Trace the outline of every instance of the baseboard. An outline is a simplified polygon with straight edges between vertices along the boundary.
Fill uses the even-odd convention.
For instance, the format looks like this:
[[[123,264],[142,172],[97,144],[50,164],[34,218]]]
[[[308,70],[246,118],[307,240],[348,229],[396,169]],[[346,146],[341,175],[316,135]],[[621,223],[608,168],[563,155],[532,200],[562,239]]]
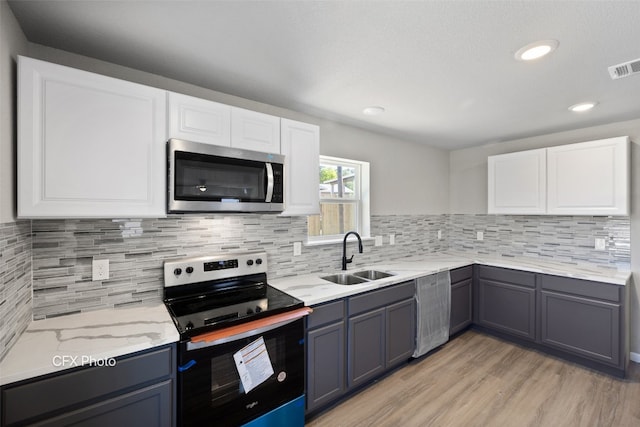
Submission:
[[[640,353],[638,353],[630,352],[630,360],[636,363],[640,363]]]

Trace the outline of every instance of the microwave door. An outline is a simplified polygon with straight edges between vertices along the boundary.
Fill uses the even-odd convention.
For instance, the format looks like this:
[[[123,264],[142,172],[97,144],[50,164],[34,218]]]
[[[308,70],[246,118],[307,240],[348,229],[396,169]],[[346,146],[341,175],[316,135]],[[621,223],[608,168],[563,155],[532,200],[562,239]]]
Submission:
[[[272,199],[273,195],[274,183],[274,177],[273,168],[271,163],[265,163],[266,179],[266,192],[265,202],[269,203]]]

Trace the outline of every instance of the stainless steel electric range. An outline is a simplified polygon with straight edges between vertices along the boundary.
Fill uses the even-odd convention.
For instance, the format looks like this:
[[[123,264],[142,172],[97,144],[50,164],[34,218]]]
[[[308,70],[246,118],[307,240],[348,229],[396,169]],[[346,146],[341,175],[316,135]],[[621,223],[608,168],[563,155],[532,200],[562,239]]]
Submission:
[[[267,284],[267,255],[264,251],[195,257],[173,260],[164,262],[164,301],[180,334],[178,357],[178,424],[182,426],[215,426],[263,425],[271,417],[286,419],[288,426],[304,425],[304,328],[303,317],[311,311],[299,300]]]

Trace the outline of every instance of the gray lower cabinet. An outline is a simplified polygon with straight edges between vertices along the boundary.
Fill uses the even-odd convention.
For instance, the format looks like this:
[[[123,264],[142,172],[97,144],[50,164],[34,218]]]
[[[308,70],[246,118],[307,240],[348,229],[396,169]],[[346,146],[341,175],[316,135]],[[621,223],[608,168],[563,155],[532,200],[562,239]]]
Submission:
[[[314,311],[307,317],[306,344],[306,414],[318,411],[355,389],[368,383],[393,368],[407,362],[412,355],[415,348],[416,321],[415,306],[415,283],[411,281],[312,307]]]
[[[535,274],[516,270],[485,266],[478,266],[478,306],[477,321],[479,325],[487,327],[531,341],[536,341],[536,287]]]
[[[70,425],[104,427],[122,425],[148,425],[168,427],[175,425],[175,345],[170,345],[124,357],[117,358],[114,366],[81,367],[33,380],[29,380],[2,387],[2,426],[26,425],[47,426],[66,426]]]
[[[416,313],[416,307],[415,300],[412,298],[387,306],[385,310],[386,326],[386,343],[385,362],[387,368],[406,362],[414,353],[416,342],[416,329],[415,325]]]
[[[345,365],[346,361],[345,342],[345,325],[344,318],[345,302],[341,300],[313,307],[314,311],[307,317],[307,333],[306,341],[307,345],[306,396],[307,413],[335,400],[345,393]]]
[[[629,358],[628,339],[628,314],[626,306],[629,292],[628,286],[479,265],[477,269],[477,295],[474,302],[474,321],[483,329],[531,346],[539,350],[621,377],[625,376]]]
[[[415,282],[411,281],[348,298],[348,345],[347,384],[350,389],[364,384],[410,358],[415,348],[416,321],[415,314]]]
[[[381,308],[356,316],[350,317],[348,322],[349,334],[349,343],[348,352],[349,356],[348,373],[348,387],[354,387],[363,384],[383,373],[385,369],[385,308]]]
[[[625,346],[626,341],[622,338],[626,333],[624,314],[625,287],[583,280],[541,275],[541,344],[589,359],[618,367],[624,368],[626,351]]]
[[[459,268],[450,271],[451,283],[451,302],[450,323],[449,336],[453,335],[463,330],[472,324],[473,304],[472,296],[473,282],[473,266],[467,266]]]
[[[409,299],[359,315],[349,318],[349,387],[357,387],[380,375],[388,369],[405,362],[412,356],[415,348],[415,303],[413,299]]]

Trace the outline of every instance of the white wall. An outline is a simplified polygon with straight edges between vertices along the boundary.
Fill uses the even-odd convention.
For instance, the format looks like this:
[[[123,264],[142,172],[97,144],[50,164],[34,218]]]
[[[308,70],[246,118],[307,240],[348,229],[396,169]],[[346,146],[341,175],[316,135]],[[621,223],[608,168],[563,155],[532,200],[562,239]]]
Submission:
[[[371,208],[372,214],[443,214],[448,212],[449,194],[449,153],[446,151],[346,126],[337,125],[329,128],[321,127],[321,134],[329,134],[328,138],[323,138],[321,144],[321,154],[367,161],[371,163],[371,181],[372,193]]]
[[[16,128],[15,124],[16,96],[15,88],[16,60],[17,55],[26,51],[27,47],[27,41],[14,16],[5,0],[0,0],[0,224],[15,221],[16,210],[15,201],[15,167],[14,163],[15,155]]]
[[[631,179],[631,267],[633,274],[633,283],[630,289],[630,339],[631,351],[640,355],[640,295],[638,291],[640,284],[640,119],[628,121],[517,140],[479,147],[458,150],[450,152],[450,213],[487,214],[487,156],[497,154],[585,141],[627,135],[634,141],[632,145]]]
[[[155,75],[36,44],[30,44],[28,56],[135,82],[287,118],[320,125],[320,154],[367,161],[371,163],[371,213],[375,215],[404,214],[445,214],[449,207],[449,177],[448,170],[449,156],[447,151],[397,139],[390,136],[373,133],[359,128],[317,118],[293,111],[225,94]]]

